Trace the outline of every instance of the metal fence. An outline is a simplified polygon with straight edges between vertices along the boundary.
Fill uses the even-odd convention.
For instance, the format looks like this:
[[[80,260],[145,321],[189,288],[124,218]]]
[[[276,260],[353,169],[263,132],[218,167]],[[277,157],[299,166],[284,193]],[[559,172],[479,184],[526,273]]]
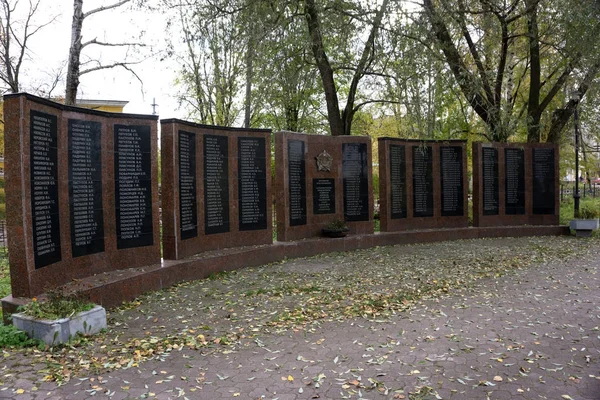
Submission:
[[[591,197],[593,198],[600,197],[600,185],[592,183],[581,183],[579,186],[579,193],[582,198]],[[575,187],[574,183],[566,183],[560,185],[560,198],[561,202],[566,201],[570,201],[573,197],[575,191]]]

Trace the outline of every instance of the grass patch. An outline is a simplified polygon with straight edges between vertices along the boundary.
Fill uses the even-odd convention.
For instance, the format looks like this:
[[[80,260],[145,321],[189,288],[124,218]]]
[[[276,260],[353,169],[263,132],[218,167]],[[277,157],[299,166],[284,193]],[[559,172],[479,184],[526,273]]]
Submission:
[[[569,225],[570,221],[574,218],[574,201],[572,197],[568,198],[560,204],[560,221],[559,221],[561,225]],[[580,210],[584,207],[595,208],[596,210],[600,210],[600,197],[593,198],[593,197],[580,198]]]
[[[10,276],[9,265],[8,260],[8,256],[5,251],[0,251],[0,298],[5,297],[11,293]],[[0,309],[0,318],[4,317],[3,316],[1,308]]]

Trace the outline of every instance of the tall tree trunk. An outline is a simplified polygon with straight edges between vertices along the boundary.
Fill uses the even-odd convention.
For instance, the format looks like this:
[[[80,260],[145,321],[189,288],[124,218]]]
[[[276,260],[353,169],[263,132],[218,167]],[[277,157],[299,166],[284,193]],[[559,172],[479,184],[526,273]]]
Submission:
[[[540,51],[537,18],[537,0],[527,0],[526,5],[529,10],[527,23],[528,27],[530,62],[530,79],[529,96],[527,110],[527,142],[540,142],[540,126],[541,114],[539,111],[539,107],[541,83],[541,74]]]
[[[253,32],[250,32],[248,40],[248,44],[246,54],[246,80],[245,101],[244,124],[244,128],[250,128],[251,121],[252,85],[253,73],[254,47]]]
[[[344,125],[342,121],[335,83],[333,71],[324,48],[323,39],[321,33],[321,28],[317,10],[314,0],[305,0],[305,17],[307,21],[308,29],[311,38],[312,50],[314,56],[320,73],[325,94],[328,115],[328,119],[332,136],[344,135]]]
[[[359,82],[365,74],[366,70],[373,61],[375,56],[374,53],[375,39],[380,28],[381,23],[388,6],[389,0],[384,0],[377,13],[370,33],[362,53],[361,58],[357,66],[350,85],[347,102],[342,115],[343,131],[344,135],[351,135],[351,128],[354,115],[359,108],[354,106]]]
[[[82,38],[81,34],[84,17],[83,8],[83,0],[74,0],[74,11],[72,23],[71,44],[69,54],[65,98],[65,105],[74,105],[76,101],[77,92],[79,84],[80,57],[82,46]]]
[[[10,5],[7,0],[3,0],[2,3],[5,21],[2,21],[3,25],[2,36],[1,40],[3,45],[3,52],[2,57],[5,63],[4,67],[6,71],[6,82],[9,86],[9,91],[12,93],[16,93],[19,91],[18,82],[15,82],[15,78],[13,74],[13,67],[10,49],[12,35],[11,34],[11,24],[12,10]]]
[[[427,16],[432,26],[434,34],[448,64],[463,94],[473,109],[488,126],[494,134],[497,123],[490,107],[489,101],[481,91],[481,86],[470,71],[454,43],[453,39],[444,21],[441,17],[432,0],[424,0],[423,5]]]

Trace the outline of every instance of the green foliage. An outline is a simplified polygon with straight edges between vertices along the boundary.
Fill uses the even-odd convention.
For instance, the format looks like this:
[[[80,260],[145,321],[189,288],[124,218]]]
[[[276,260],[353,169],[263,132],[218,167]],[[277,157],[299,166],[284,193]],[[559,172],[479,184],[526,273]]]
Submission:
[[[26,315],[31,316],[37,319],[50,319],[50,320],[70,317],[78,313],[92,309],[94,307],[93,303],[88,302],[76,294],[66,295],[59,289],[47,290],[48,301],[40,302],[35,298],[29,303],[21,307],[20,311]]]
[[[570,197],[561,202],[560,209],[560,219],[559,223],[562,225],[569,225],[569,223],[574,217],[574,200]],[[580,218],[587,219],[581,215],[584,209],[589,210],[590,215],[597,215],[591,218],[598,218],[600,207],[600,197],[592,198],[594,197],[587,197],[581,198],[580,205]],[[589,211],[585,211],[586,213]]]
[[[342,219],[334,219],[326,225],[326,229],[334,231],[343,231],[348,229],[346,224],[344,220]]]
[[[374,201],[376,202],[378,201],[380,197],[379,194],[379,177],[378,173],[373,173],[372,177],[373,193],[374,197]],[[374,170],[376,169],[375,167]]]
[[[12,325],[0,325],[0,348],[18,348],[34,346],[38,346],[42,343],[39,341],[34,339],[30,339],[24,332],[18,329]]]
[[[0,298],[3,298],[11,293],[10,276],[8,259],[8,255],[6,251],[0,250]],[[0,318],[2,318],[2,312],[0,308]]]
[[[597,207],[594,207],[590,205],[586,205],[582,207],[581,206],[579,213],[579,218],[582,219],[596,219],[598,218],[600,214]]]

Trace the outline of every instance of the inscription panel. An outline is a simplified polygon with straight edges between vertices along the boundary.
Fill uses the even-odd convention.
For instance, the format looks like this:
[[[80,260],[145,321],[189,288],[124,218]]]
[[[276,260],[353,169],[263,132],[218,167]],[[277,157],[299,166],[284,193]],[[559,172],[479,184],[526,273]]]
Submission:
[[[482,147],[482,174],[483,196],[483,215],[498,215],[499,211],[499,195],[498,172],[498,154],[497,149],[494,148]]]
[[[30,141],[31,205],[34,255],[34,261],[36,269],[61,261],[61,253],[59,219],[57,158],[58,154],[57,145],[57,117],[52,115],[32,110],[30,114]]]
[[[151,131],[150,126],[121,125],[114,124],[114,139],[115,153],[114,158],[117,243],[117,249],[123,249],[153,245],[152,196],[151,161]]]
[[[293,140],[288,140],[288,171],[289,193],[289,208],[290,226],[304,225],[307,223],[306,208],[306,176],[305,153],[305,145],[303,141]]]
[[[414,217],[431,217],[434,215],[433,204],[433,175],[432,146],[412,146],[413,186],[413,213]]]
[[[321,179],[313,179],[313,214],[335,214],[335,179],[331,178],[323,178]]]
[[[180,236],[182,240],[198,237],[197,206],[196,175],[196,134],[183,131],[178,131],[178,156],[179,164],[178,168],[179,184],[179,204],[180,226]]]
[[[534,148],[532,156],[533,170],[533,214],[555,214],[555,160],[554,149],[550,148]]]
[[[460,216],[464,215],[463,177],[462,152],[462,147],[454,146],[440,146],[440,153],[441,189],[441,216]]]
[[[347,221],[369,221],[369,215],[368,171],[367,143],[342,143],[342,163],[343,185],[344,211],[344,216]]]
[[[101,142],[101,122],[68,119],[68,125],[69,183],[70,219],[72,256],[76,257],[105,251],[102,193]]]
[[[238,140],[238,177],[239,199],[239,228],[241,231],[266,229],[268,221],[267,218],[267,196],[266,169],[265,138],[240,137]]]
[[[230,228],[229,213],[229,191],[228,168],[228,136],[204,135],[204,189],[205,211],[205,234],[212,234],[229,232]]]
[[[525,214],[525,169],[524,150],[516,148],[505,148],[505,214],[512,215]]]
[[[406,150],[404,145],[389,145],[390,165],[390,175],[391,189],[390,191],[391,219],[407,218],[406,184]]]

